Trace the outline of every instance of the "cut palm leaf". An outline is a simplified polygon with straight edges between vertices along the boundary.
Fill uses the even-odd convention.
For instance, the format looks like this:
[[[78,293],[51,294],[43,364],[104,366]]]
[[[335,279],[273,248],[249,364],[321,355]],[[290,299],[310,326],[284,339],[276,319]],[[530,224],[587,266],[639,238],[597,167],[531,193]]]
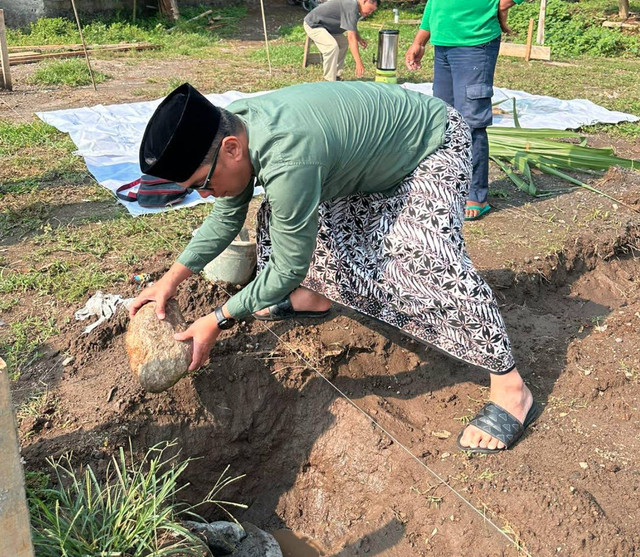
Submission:
[[[532,167],[615,201],[637,212],[635,208],[629,206],[578,179],[569,175],[564,171],[572,171],[599,175],[613,166],[618,166],[630,169],[640,169],[640,161],[617,157],[612,148],[593,148],[586,146],[586,139],[576,132],[563,130],[515,128],[496,128],[492,127],[487,129],[489,144],[490,156],[519,189],[533,196],[550,195],[550,191],[541,192],[536,188],[531,171]],[[579,144],[562,141],[557,139],[568,139],[579,140]],[[518,123],[514,105],[514,120]]]

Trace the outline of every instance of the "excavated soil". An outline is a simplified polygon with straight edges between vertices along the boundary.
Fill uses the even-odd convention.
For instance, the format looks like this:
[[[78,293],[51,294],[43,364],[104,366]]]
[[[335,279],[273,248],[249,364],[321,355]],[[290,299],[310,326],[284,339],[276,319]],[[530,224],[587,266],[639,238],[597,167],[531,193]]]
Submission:
[[[196,458],[187,470],[189,500],[202,498],[225,466],[246,477],[226,493],[226,498],[250,505],[239,517],[269,530],[290,528],[313,539],[329,555],[516,555],[519,551],[489,523],[489,519],[532,555],[632,555],[640,550],[640,500],[638,387],[640,372],[640,264],[636,258],[640,234],[640,217],[624,208],[613,221],[596,221],[561,238],[565,248],[543,257],[523,249],[516,263],[498,264],[497,247],[504,232],[516,246],[525,236],[521,222],[508,211],[542,216],[548,208],[565,213],[612,205],[608,200],[576,192],[536,203],[534,213],[527,205],[502,207],[483,222],[467,226],[470,248],[499,298],[521,372],[544,407],[543,414],[515,449],[497,456],[467,456],[454,448],[457,432],[487,396],[487,374],[403,337],[391,328],[339,307],[322,323],[264,323],[248,320],[220,337],[207,366],[163,394],[145,394],[129,370],[123,342],[128,319],[124,310],[88,335],[80,334],[86,323],[68,321],[46,355],[18,380],[13,394],[17,405],[46,382],[53,402],[38,415],[21,420],[23,452],[28,468],[42,467],[45,458],[73,450],[76,462],[104,469],[108,456],[130,438],[139,452],[160,441],[177,439],[182,456]],[[234,292],[233,287],[192,277],[179,291],[178,301],[188,322],[208,312]],[[616,171],[608,176],[609,191],[632,205],[640,192],[638,175]],[[171,264],[172,258],[163,253],[143,269],[156,279]],[[491,240],[477,233],[481,228],[494,234]],[[135,286],[128,285],[122,295],[135,295]],[[347,396],[380,425],[354,408]],[[538,234],[534,218],[526,234]],[[63,368],[62,361],[70,355],[74,361]],[[73,308],[58,319],[63,324]]]

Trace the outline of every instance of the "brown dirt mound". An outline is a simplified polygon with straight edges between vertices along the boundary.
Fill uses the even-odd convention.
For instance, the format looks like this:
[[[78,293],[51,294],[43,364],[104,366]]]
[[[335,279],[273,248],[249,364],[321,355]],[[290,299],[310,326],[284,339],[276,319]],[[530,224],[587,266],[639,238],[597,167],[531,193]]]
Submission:
[[[640,538],[630,517],[638,516],[640,479],[633,463],[640,444],[637,437],[640,349],[629,337],[640,325],[639,264],[628,252],[638,239],[637,228],[599,243],[577,242],[562,257],[546,261],[545,272],[500,273],[502,306],[520,367],[538,399],[546,402],[545,412],[518,449],[494,458],[468,457],[455,450],[454,440],[463,422],[477,410],[486,394],[486,374],[406,339],[378,323],[339,308],[329,320],[318,324],[277,323],[268,328],[252,320],[240,323],[233,336],[226,332],[214,349],[208,365],[167,392],[155,395],[143,392],[130,373],[122,341],[128,320],[124,311],[88,335],[78,336],[81,324],[71,323],[65,333],[74,362],[56,373],[55,404],[45,409],[39,420],[23,420],[24,455],[31,467],[73,448],[77,461],[100,467],[114,448],[132,441],[140,451],[160,441],[178,439],[183,456],[198,458],[188,467],[189,496],[193,501],[204,495],[224,466],[247,476],[227,497],[251,505],[241,518],[271,529],[286,526],[300,531],[322,543],[330,555],[493,555],[516,554],[510,544],[319,377],[316,368],[474,505],[535,555],[564,554],[631,555],[640,548]],[[228,285],[214,285],[193,277],[181,288],[178,301],[188,321],[210,311],[227,297]],[[49,360],[60,367],[60,353]],[[603,249],[611,258],[603,262]]]

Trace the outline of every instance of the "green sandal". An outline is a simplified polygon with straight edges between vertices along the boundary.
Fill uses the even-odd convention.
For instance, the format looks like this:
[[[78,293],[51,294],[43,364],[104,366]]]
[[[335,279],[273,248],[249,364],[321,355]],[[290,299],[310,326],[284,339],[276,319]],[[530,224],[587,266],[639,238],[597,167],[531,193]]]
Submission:
[[[465,211],[468,210],[477,210],[480,212],[476,216],[472,217],[464,217],[464,221],[471,221],[480,219],[484,215],[489,212],[493,208],[488,204],[482,207],[480,206],[469,206],[465,207]]]

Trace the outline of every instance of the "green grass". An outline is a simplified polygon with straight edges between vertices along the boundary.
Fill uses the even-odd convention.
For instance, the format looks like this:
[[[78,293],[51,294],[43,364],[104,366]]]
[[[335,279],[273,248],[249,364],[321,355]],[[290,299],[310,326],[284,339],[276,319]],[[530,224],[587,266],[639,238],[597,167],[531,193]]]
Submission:
[[[27,149],[31,149],[39,147],[56,148],[67,151],[74,150],[74,145],[68,135],[60,132],[53,127],[45,123],[38,119],[34,119],[33,122],[23,123],[16,123],[0,120],[0,156],[14,156],[19,155]]]
[[[0,341],[0,353],[7,364],[9,375],[12,379],[16,379],[26,367],[39,358],[39,347],[51,337],[59,333],[55,321],[52,317],[45,319],[33,316],[29,316],[25,318],[10,324],[8,334],[5,333]]]
[[[29,79],[29,83],[41,85],[66,85],[72,87],[92,84],[90,72],[84,59],[69,59],[52,61],[38,67]],[[104,82],[109,76],[93,68],[92,69],[93,77],[96,84]]]
[[[103,476],[89,466],[77,471],[72,464],[71,455],[67,455],[58,460],[48,459],[54,474],[27,475],[27,490],[35,552],[40,557],[130,556],[151,555],[158,557],[173,555],[200,557],[211,554],[205,543],[181,524],[181,520],[199,518],[195,511],[202,504],[212,504],[229,514],[228,507],[247,508],[243,505],[219,500],[220,493],[230,484],[242,477],[227,477],[228,467],[200,505],[192,506],[180,503],[178,499],[181,491],[187,486],[181,477],[191,462],[168,454],[175,451],[175,442],[155,445],[141,458],[137,458],[132,449],[127,453],[121,448],[116,456],[112,457]]]
[[[180,8],[181,18],[177,24],[157,16],[153,17],[138,18],[134,24],[130,16],[83,22],[83,32],[85,40],[89,45],[110,44],[124,42],[148,42],[163,47],[163,54],[149,52],[132,54],[139,57],[165,55],[187,56],[212,48],[219,40],[233,36],[237,31],[239,22],[246,14],[246,6],[234,6],[214,7],[204,5]],[[7,29],[7,41],[10,46],[20,46],[66,44],[80,44],[80,38],[75,22],[70,19],[58,17],[56,18],[42,18],[25,29]],[[191,22],[187,20],[209,9],[214,9],[210,16]],[[171,32],[166,31],[175,25],[176,29]]]
[[[79,302],[90,292],[110,286],[126,279],[127,275],[122,271],[105,270],[98,262],[91,263],[81,261],[56,261],[39,268],[34,267],[23,271],[14,271],[6,268],[0,270],[0,294],[14,294],[31,292],[40,295],[49,295],[60,301],[70,303]]]

